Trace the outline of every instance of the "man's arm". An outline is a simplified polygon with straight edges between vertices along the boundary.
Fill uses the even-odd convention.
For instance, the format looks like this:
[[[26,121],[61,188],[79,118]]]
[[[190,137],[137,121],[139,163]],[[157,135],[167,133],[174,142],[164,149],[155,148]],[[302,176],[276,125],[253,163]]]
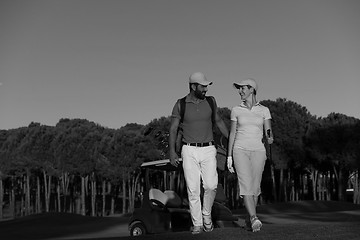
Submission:
[[[215,99],[214,97],[213,100],[215,106],[214,111],[215,109],[215,122],[220,131],[221,131],[222,135],[228,139],[229,135],[229,131],[225,124],[223,120],[218,113],[217,106]]]
[[[169,153],[170,163],[175,166],[178,166],[179,161],[178,158],[179,158],[176,152],[176,142],[178,129],[180,121],[181,120],[175,117],[172,117],[171,119],[171,123],[169,133]]]
[[[225,137],[227,140],[229,136],[229,132],[228,129],[225,124],[225,123],[221,118],[219,115],[218,119],[216,116],[217,121],[216,119],[216,124],[219,129],[224,137]]]

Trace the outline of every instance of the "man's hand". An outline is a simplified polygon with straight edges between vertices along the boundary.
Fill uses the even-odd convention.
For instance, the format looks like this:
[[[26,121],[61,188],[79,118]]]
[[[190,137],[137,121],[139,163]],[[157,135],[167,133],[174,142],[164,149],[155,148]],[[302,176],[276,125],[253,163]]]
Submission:
[[[170,161],[171,165],[176,166],[174,167],[178,167],[179,162],[179,158],[176,152],[170,152]]]
[[[230,173],[234,173],[235,172],[233,166],[233,160],[232,156],[228,156],[227,159],[227,167]]]
[[[268,144],[272,144],[274,141],[273,137],[270,137],[266,140],[268,140]]]

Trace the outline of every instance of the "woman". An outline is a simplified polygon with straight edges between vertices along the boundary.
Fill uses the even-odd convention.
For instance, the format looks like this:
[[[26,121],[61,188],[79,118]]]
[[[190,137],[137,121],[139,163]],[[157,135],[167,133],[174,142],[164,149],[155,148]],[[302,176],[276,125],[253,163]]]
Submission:
[[[254,79],[246,79],[232,85],[238,89],[241,100],[240,105],[233,107],[231,113],[231,128],[229,138],[227,166],[231,173],[235,172],[233,166],[234,165],[237,175],[240,191],[240,196],[243,198],[245,207],[249,215],[246,221],[249,228],[251,223],[251,230],[254,232],[260,231],[262,224],[256,214],[256,208],[258,201],[258,197],[261,193],[260,186],[266,159],[266,150],[262,141],[264,129],[266,133],[266,139],[270,145],[273,141],[273,137],[271,129],[271,115],[269,109],[257,102],[256,95],[258,88],[257,84]]]

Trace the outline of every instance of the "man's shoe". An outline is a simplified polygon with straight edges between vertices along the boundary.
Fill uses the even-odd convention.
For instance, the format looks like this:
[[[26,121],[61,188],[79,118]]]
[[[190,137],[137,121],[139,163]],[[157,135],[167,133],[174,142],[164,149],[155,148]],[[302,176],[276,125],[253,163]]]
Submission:
[[[203,222],[204,230],[205,232],[209,232],[213,231],[214,227],[211,219],[211,216],[205,216],[204,214],[203,218]]]
[[[202,226],[193,226],[191,230],[191,233],[194,234],[200,234],[202,231]]]

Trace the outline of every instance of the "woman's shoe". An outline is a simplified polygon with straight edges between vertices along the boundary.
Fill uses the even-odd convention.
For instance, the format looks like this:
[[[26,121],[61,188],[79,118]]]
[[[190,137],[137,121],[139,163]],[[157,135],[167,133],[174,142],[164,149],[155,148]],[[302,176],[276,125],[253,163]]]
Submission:
[[[213,231],[214,227],[212,223],[212,222],[208,223],[204,223],[204,230],[205,232],[209,232]]]
[[[261,222],[257,217],[258,216],[252,216],[250,220],[251,220],[251,227],[253,232],[257,232],[260,231],[261,227],[262,227],[262,223]]]
[[[203,215],[203,229],[205,232],[209,232],[213,231],[214,227],[213,223],[212,222],[211,215]]]

